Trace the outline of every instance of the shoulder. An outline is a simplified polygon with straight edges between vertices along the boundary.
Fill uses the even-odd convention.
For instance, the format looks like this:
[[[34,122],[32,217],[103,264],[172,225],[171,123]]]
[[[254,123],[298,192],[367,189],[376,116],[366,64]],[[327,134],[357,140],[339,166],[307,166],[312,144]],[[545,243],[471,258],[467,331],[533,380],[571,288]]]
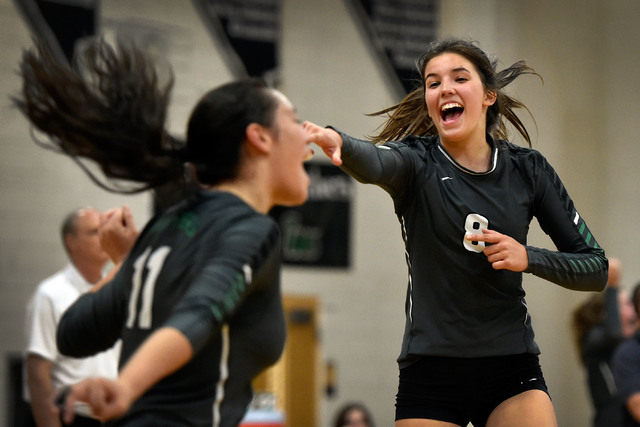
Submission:
[[[437,148],[438,137],[432,136],[420,136],[410,135],[398,141],[390,141],[377,146],[384,149],[384,148],[397,150],[407,152],[421,156],[423,156],[429,152]]]
[[[632,338],[625,341],[618,346],[614,354],[614,364],[622,364],[626,365],[630,362],[637,363],[640,358],[640,336],[637,332]]]
[[[204,195],[203,204],[198,209],[198,216],[202,224],[202,231],[214,238],[221,238],[227,241],[245,241],[249,240],[258,242],[267,240],[272,242],[280,238],[279,226],[272,217],[256,211],[236,196],[229,193],[218,192]]]
[[[500,155],[507,159],[514,165],[520,169],[522,169],[533,176],[540,175],[544,175],[551,176],[555,175],[555,171],[544,155],[539,151],[532,148],[520,146],[505,140],[497,140],[495,143]]]
[[[34,295],[44,297],[53,298],[62,294],[73,288],[71,283],[65,270],[61,270],[43,280],[37,287]]]
[[[438,136],[425,136],[409,135],[398,141],[390,141],[385,143],[384,145],[388,146],[401,148],[404,147],[415,150],[429,149],[433,148],[437,146]]]
[[[545,158],[538,150],[528,147],[521,146],[505,140],[495,140],[495,142],[497,149],[505,154],[514,158],[525,159],[537,161]]]

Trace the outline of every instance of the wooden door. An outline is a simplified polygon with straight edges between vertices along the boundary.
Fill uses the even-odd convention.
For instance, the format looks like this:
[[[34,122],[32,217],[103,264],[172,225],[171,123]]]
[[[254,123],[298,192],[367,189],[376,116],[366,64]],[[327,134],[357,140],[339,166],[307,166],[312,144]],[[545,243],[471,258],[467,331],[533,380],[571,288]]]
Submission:
[[[256,378],[253,383],[255,392],[269,392],[275,394],[277,406],[285,413],[287,427],[315,427],[319,424],[318,420],[321,389],[319,370],[320,366],[320,356],[318,336],[318,302],[316,297],[289,295],[285,295],[283,299],[285,313],[287,324],[287,340],[283,354],[279,362]]]

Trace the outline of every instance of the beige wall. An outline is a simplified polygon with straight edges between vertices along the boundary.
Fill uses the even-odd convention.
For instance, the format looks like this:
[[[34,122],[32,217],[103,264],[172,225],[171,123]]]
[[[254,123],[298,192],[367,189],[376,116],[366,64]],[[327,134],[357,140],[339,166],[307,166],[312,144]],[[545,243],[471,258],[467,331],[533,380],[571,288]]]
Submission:
[[[544,77],[544,84],[532,77],[522,77],[510,91],[527,103],[536,119],[537,127],[527,118],[536,148],[542,151],[558,171],[583,216],[607,253],[619,257],[625,266],[624,285],[629,288],[640,279],[639,248],[635,241],[637,233],[628,217],[640,211],[640,189],[637,184],[640,149],[635,140],[640,131],[637,109],[640,87],[640,30],[640,3],[626,0],[586,0],[576,7],[570,1],[450,0],[442,3],[442,35],[469,36],[480,41],[485,50],[497,54],[504,66],[524,58]],[[338,362],[338,398],[323,400],[321,414],[326,427],[339,403],[359,398],[371,407],[379,426],[392,425],[397,378],[396,360],[402,333],[406,273],[398,224],[386,193],[373,186],[356,185],[353,215],[353,266],[348,272],[286,268],[283,276],[285,292],[319,295],[322,307],[322,342],[324,356]],[[148,196],[127,197],[109,194],[92,185],[70,160],[36,147],[30,140],[27,124],[10,105],[7,97],[20,89],[15,72],[22,48],[29,46],[30,38],[11,0],[0,0],[0,109],[1,113],[0,140],[0,325],[0,377],[4,383],[6,353],[19,352],[24,344],[22,329],[24,305],[37,282],[60,267],[65,260],[57,237],[60,218],[72,207],[89,204],[101,208],[128,203],[142,224],[148,216]],[[390,88],[345,7],[344,0],[283,0],[282,88],[298,107],[301,118],[336,126],[358,137],[373,131],[379,122],[363,115],[394,102]],[[214,43],[209,38],[187,0],[103,0],[103,22],[107,32],[122,24],[135,28],[134,35],[153,34],[176,72],[177,80],[170,120],[171,131],[180,134],[190,108],[203,91],[232,77]],[[545,371],[561,426],[587,426],[590,412],[582,371],[578,365],[568,325],[572,308],[587,295],[569,291],[526,275],[525,285]],[[552,245],[534,224],[530,243],[542,246]],[[0,389],[0,421],[4,419],[6,396],[3,382]]]

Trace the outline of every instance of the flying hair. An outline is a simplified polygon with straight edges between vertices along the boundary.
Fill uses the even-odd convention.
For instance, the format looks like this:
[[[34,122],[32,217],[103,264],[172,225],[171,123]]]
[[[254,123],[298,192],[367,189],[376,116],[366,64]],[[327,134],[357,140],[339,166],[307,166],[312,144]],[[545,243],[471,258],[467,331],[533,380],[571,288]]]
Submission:
[[[32,137],[39,145],[70,156],[97,185],[108,191],[123,193],[137,193],[181,179],[184,172],[184,144],[171,136],[165,129],[168,105],[173,82],[173,75],[162,85],[150,57],[132,43],[117,43],[113,47],[101,38],[87,45],[71,66],[59,61],[44,41],[35,41],[35,49],[24,50],[19,70],[23,83],[21,94],[11,100],[33,125]],[[95,162],[106,178],[105,182],[84,163],[85,159]],[[131,181],[138,184],[127,188],[117,180]],[[46,134],[46,141],[35,136],[35,130]]]
[[[523,60],[518,61],[501,71],[497,71],[497,60],[489,58],[473,41],[451,38],[433,42],[427,51],[417,62],[420,79],[413,90],[400,103],[367,115],[372,116],[386,116],[387,120],[380,126],[381,131],[370,138],[376,143],[382,143],[392,140],[399,140],[409,135],[426,136],[437,136],[437,130],[428,113],[425,98],[425,70],[428,63],[431,59],[444,53],[456,53],[466,58],[474,65],[482,80],[485,90],[496,92],[496,102],[488,108],[486,128],[488,133],[496,139],[508,139],[507,123],[511,124],[531,147],[531,138],[525,126],[516,113],[516,109],[524,109],[533,117],[524,103],[506,94],[503,89],[520,75],[529,74],[543,78]]]

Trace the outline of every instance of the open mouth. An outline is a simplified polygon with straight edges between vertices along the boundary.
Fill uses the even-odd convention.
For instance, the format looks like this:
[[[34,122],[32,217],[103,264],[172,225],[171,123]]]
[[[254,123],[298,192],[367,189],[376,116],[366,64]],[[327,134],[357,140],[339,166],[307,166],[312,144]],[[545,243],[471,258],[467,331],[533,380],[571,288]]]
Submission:
[[[460,117],[464,109],[459,103],[455,102],[449,102],[451,103],[444,104],[441,108],[441,117],[444,122],[449,122],[454,121]]]
[[[307,153],[305,157],[304,158],[303,162],[306,162],[312,159],[314,155],[314,153],[313,149],[309,148]]]

